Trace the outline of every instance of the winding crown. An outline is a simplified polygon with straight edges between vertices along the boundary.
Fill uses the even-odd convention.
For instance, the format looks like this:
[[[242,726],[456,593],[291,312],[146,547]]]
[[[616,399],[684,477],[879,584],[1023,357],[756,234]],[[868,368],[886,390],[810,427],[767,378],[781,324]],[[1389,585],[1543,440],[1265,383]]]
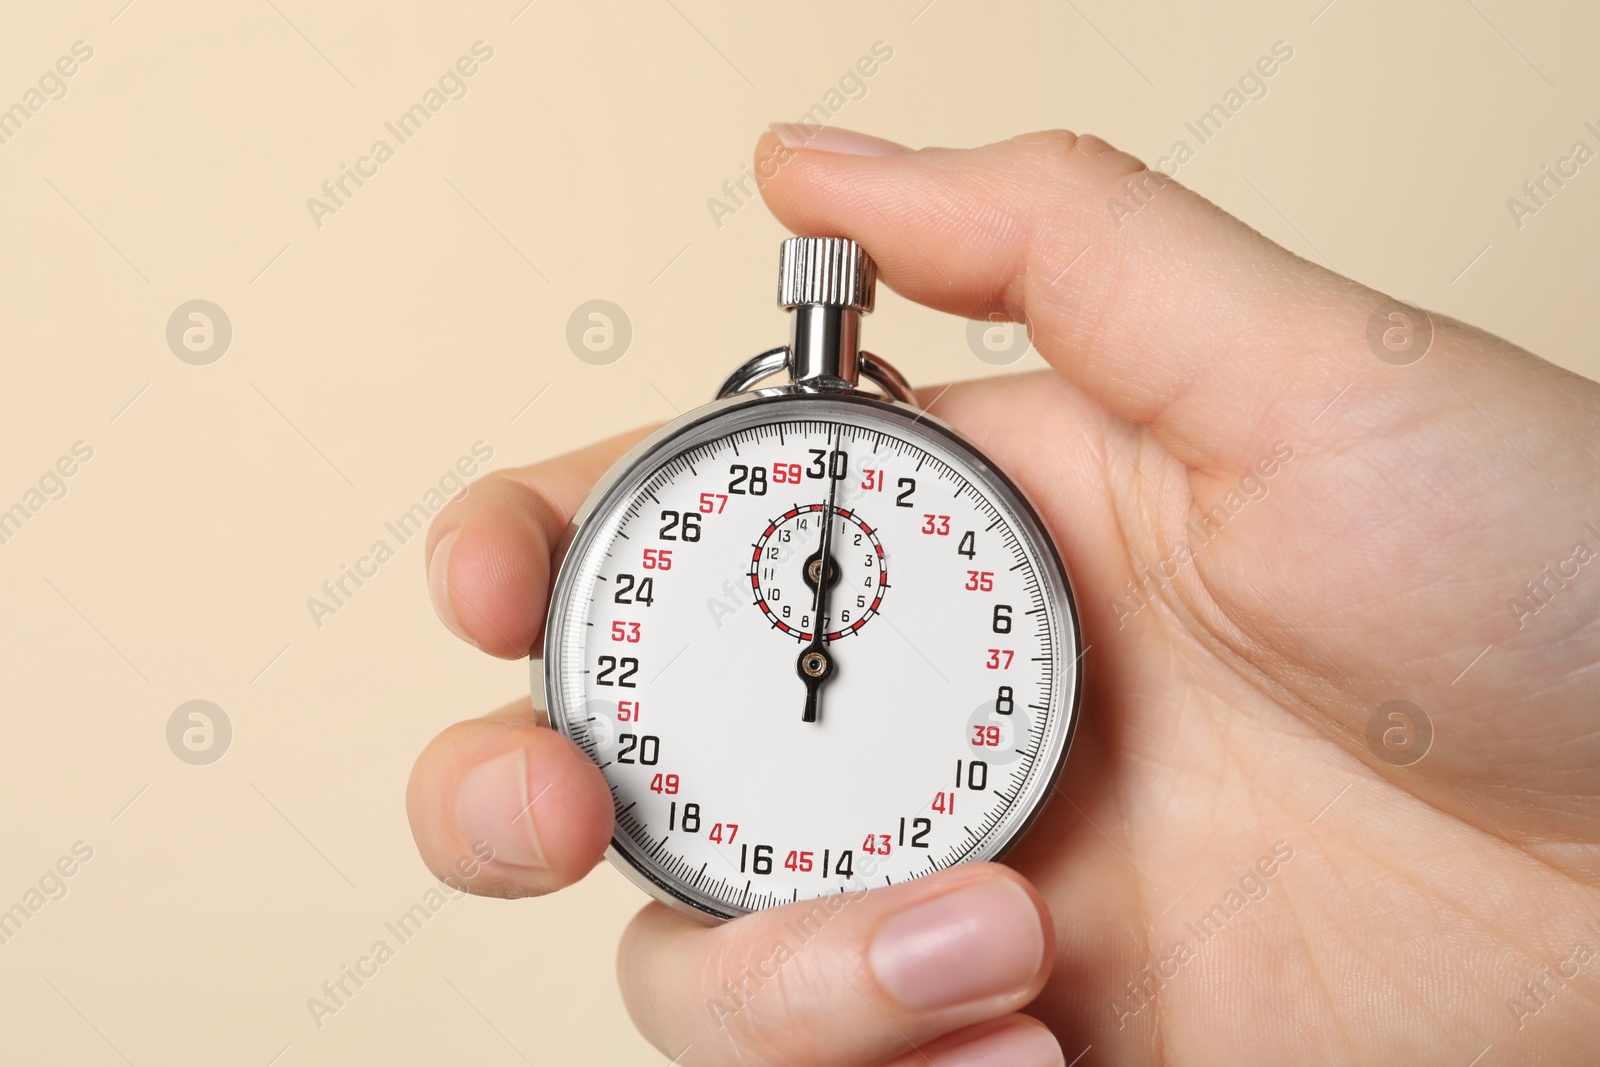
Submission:
[[[795,237],[784,241],[781,247],[778,303],[785,308],[807,305],[825,305],[871,313],[874,306],[876,274],[876,264],[855,241],[843,238]]]

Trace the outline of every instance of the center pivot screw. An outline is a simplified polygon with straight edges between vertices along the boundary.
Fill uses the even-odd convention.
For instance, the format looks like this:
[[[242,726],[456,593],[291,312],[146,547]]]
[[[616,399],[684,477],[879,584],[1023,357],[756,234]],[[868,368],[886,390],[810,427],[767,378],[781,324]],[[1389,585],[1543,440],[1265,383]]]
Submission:
[[[804,573],[806,584],[815,591],[826,572],[828,586],[837,585],[840,575],[840,569],[836,560],[831,558],[831,552],[825,571],[820,553],[815,553],[806,561]]]

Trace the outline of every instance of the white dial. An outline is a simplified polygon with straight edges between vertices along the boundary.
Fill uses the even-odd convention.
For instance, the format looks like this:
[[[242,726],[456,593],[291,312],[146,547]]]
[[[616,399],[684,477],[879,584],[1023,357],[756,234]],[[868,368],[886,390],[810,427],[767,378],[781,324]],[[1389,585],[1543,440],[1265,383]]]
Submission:
[[[969,860],[997,858],[1048,800],[1068,743],[1077,706],[1079,641],[1069,588],[1049,538],[1012,485],[954,433],[915,411],[856,396],[821,397],[778,390],[723,402],[666,428],[639,448],[584,507],[557,582],[546,640],[546,687],[552,722],[593,758],[611,784],[617,818],[612,857],[639,883],[680,908],[723,918],[791,901],[897,883]]]

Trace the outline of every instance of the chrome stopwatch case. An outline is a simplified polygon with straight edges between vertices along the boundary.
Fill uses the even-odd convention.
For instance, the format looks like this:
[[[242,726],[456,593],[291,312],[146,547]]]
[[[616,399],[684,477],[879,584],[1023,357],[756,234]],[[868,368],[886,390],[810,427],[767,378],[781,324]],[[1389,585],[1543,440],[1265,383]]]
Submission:
[[[611,787],[617,820],[609,857],[636,884],[679,910],[713,921],[789,902],[904,882],[963,862],[1001,858],[1048,801],[1071,741],[1079,700],[1080,634],[1070,583],[1046,529],[1017,487],[970,443],[924,411],[898,372],[857,346],[860,316],[872,308],[876,268],[854,241],[795,237],[782,245],[779,303],[793,311],[791,343],[751,359],[726,381],[717,400],[666,425],[621,459],[583,504],[565,537],[534,684],[547,700],[550,723],[592,757]],[[756,389],[759,382],[784,371],[788,383]],[[857,389],[859,377],[880,385],[886,396]]]

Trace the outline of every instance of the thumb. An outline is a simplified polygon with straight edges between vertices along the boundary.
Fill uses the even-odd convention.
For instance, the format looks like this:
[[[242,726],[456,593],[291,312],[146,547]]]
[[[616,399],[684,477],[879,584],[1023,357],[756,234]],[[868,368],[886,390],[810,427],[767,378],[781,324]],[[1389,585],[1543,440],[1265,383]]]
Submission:
[[[629,1012],[644,1035],[677,1062],[703,1067],[727,1064],[826,1064],[840,1067],[880,1063],[967,1028],[1009,1018],[1038,994],[1049,976],[1055,947],[1052,921],[1037,891],[1012,870],[992,864],[966,864],[899,885],[866,890],[864,881],[841,893],[762,911],[712,929],[658,905],[644,909],[631,924],[619,949],[619,975]],[[1034,1056],[985,1061],[1027,1065],[1062,1062],[1053,1042],[1041,1053]]]
[[[1034,345],[1063,377],[1122,419],[1151,426],[1175,455],[1189,464],[1248,465],[1260,453],[1259,428],[1283,404],[1315,410],[1356,375],[1395,373],[1366,350],[1367,321],[1384,297],[1289,253],[1183,186],[1096,138],[1059,131],[1031,134],[972,150],[908,149],[842,131],[780,126],[762,138],[757,154],[764,198],[778,219],[797,233],[850,235],[871,252],[886,283],[913,301],[970,317],[1008,317],[1028,324]]]

